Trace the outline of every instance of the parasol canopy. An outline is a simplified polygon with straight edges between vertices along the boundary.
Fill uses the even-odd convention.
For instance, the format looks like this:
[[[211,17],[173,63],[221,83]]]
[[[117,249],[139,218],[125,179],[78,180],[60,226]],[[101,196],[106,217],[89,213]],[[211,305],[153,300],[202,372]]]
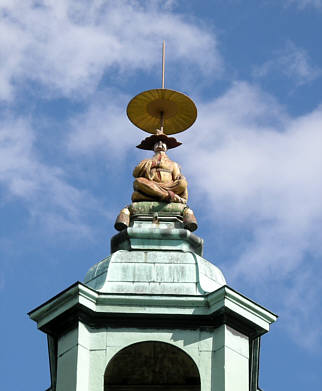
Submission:
[[[176,91],[163,88],[145,91],[135,96],[129,103],[127,107],[127,113],[128,117],[133,124],[139,128],[149,133],[155,134],[158,128],[163,125],[163,130],[164,134],[173,134],[181,132],[187,129],[195,122],[197,115],[197,109],[193,101],[186,95]]]

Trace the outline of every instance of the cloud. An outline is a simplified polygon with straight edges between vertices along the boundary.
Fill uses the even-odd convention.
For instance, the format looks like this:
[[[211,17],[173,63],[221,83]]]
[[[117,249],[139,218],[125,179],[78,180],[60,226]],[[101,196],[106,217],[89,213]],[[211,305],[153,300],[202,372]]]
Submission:
[[[66,140],[69,151],[85,155],[97,154],[99,152],[104,154],[105,158],[115,160],[115,158],[122,159],[125,153],[129,148],[133,148],[138,139],[139,133],[130,123],[126,116],[126,108],[129,101],[130,97],[115,90],[106,90],[95,95],[95,96],[84,112],[73,117],[70,121],[70,125],[68,135]]]
[[[126,0],[110,1],[97,1],[81,0],[76,2],[68,0],[12,0],[3,2],[0,7],[0,54],[1,58],[0,79],[0,100],[12,100],[20,89],[27,89],[27,83],[38,83],[58,95],[76,98],[81,98],[94,91],[103,75],[111,76],[116,73],[128,78],[134,70],[147,70],[160,65],[160,48],[163,38],[167,41],[168,58],[177,64],[183,63],[194,64],[203,73],[212,74],[221,68],[222,61],[217,49],[216,37],[202,27],[189,21],[181,15],[170,13],[171,2]]]
[[[318,8],[316,9],[322,8],[322,0],[286,0],[286,4],[290,4],[289,5],[293,4],[297,5],[300,9],[303,9],[307,7],[311,7]]]
[[[320,197],[322,186],[320,171],[322,164],[321,148],[322,144],[322,106],[311,113],[297,118],[290,118],[273,98],[247,83],[237,83],[223,96],[210,103],[199,105],[199,123],[186,138],[186,149],[193,148],[196,159],[192,160],[186,158],[182,151],[180,157],[193,180],[193,185],[206,195],[217,217],[224,219],[229,218],[233,224],[251,224],[254,230],[254,240],[250,243],[248,251],[242,255],[235,268],[236,272],[257,278],[257,272],[265,272],[266,276],[278,269],[280,277],[296,266],[307,251],[321,251],[322,247],[317,234],[322,217],[322,203]]]
[[[7,115],[0,125],[0,183],[2,190],[2,203],[10,203],[16,200],[21,201],[26,205],[32,219],[42,223],[42,227],[46,227],[46,231],[76,233],[81,236],[90,236],[91,230],[86,222],[86,216],[89,211],[98,210],[103,213],[101,206],[93,197],[84,190],[80,190],[69,183],[71,182],[63,168],[46,164],[38,157],[35,145],[36,136],[28,119],[17,118]]]
[[[123,114],[129,97],[116,90],[98,92],[97,88],[102,77],[112,79],[117,76],[122,84],[138,70],[148,70],[160,64],[161,41],[166,38],[168,61],[196,66],[200,72],[206,74],[220,68],[222,64],[214,35],[196,22],[169,12],[175,5],[175,1],[102,1],[28,0],[21,2],[12,0],[0,3],[0,100],[4,100],[10,114],[4,115],[0,123],[1,136],[0,181],[4,202],[22,201],[33,219],[42,222],[49,230],[70,232],[77,230],[89,235],[90,226],[86,221],[90,210],[105,213],[97,200],[87,192],[79,188],[68,174],[68,169],[62,165],[50,162],[47,156],[40,156],[43,137],[32,128],[38,112],[35,107],[42,98],[64,97],[73,99],[84,99],[85,107],[83,114],[72,114],[72,119],[66,121],[61,118],[61,126],[68,128],[67,144],[69,152],[88,154],[98,150],[121,161],[125,151],[137,141],[138,134],[126,131],[131,126]],[[66,150],[61,150],[61,161],[67,157]],[[23,112],[18,113],[19,103],[24,102]],[[32,95],[32,102],[24,100],[27,94]],[[91,93],[91,103],[85,100]]]
[[[238,82],[234,84],[224,95],[211,102],[199,104],[199,121],[185,136],[185,150],[193,151],[193,155],[178,150],[178,155],[190,184],[206,209],[210,221],[216,222],[216,226],[224,226],[241,233],[248,233],[243,237],[238,237],[238,255],[225,266],[232,284],[244,282],[258,291],[260,296],[265,294],[278,310],[294,320],[294,326],[291,332],[297,338],[301,328],[305,322],[299,316],[295,317],[294,310],[289,302],[290,297],[301,297],[304,307],[307,293],[312,291],[311,285],[322,278],[322,267],[318,262],[322,257],[321,227],[322,221],[322,178],[321,174],[322,160],[322,105],[306,115],[291,118],[274,99],[259,89],[247,83]],[[312,338],[320,336],[318,321],[312,316]],[[310,301],[312,311],[318,312],[320,294]],[[273,289],[275,299],[271,298]]]
[[[253,75],[258,78],[266,77],[268,74],[275,73],[280,73],[285,77],[293,80],[298,85],[302,85],[310,82],[322,76],[322,69],[314,65],[305,50],[296,46],[293,42],[288,42],[283,50],[278,51],[273,55],[273,59],[269,60],[260,66],[254,68]]]

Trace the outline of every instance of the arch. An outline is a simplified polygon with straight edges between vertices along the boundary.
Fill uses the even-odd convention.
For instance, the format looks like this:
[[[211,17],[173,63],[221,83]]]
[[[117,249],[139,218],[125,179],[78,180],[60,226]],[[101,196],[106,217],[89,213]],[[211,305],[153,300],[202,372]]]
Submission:
[[[191,357],[181,349],[168,343],[156,341],[147,341],[145,342],[139,342],[128,346],[117,353],[109,362],[105,371],[104,380],[104,391],[126,391],[143,390],[176,391],[183,390],[200,391],[200,376],[197,366]]]

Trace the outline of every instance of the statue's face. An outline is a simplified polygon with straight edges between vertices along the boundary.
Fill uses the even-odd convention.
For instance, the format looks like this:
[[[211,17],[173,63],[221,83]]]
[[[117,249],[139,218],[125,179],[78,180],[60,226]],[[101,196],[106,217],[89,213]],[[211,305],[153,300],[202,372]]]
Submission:
[[[165,153],[167,150],[167,145],[161,141],[157,142],[154,146],[154,152],[164,151]]]

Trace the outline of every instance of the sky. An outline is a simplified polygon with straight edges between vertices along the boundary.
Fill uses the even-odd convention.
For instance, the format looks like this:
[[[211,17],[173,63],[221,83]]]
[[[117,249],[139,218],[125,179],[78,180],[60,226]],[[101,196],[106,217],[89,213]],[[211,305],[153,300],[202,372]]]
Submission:
[[[180,166],[189,183],[189,205],[194,211],[200,225],[196,233],[205,240],[204,257],[222,269],[229,286],[279,315],[279,319],[262,339],[261,352],[260,386],[264,391],[321,389],[322,333],[322,241],[321,234],[322,212],[322,0],[148,0],[23,0],[0,0],[0,303],[3,320],[0,325],[2,338],[0,388],[14,390],[45,390],[50,384],[46,337],[28,317],[27,313],[78,280],[82,281],[88,269],[110,253],[110,238],[115,234],[114,221],[120,209],[129,204],[132,190],[132,171],[136,163],[152,154],[134,148],[147,134],[136,128],[127,120],[126,107],[131,98],[142,91],[161,87],[161,45],[166,40],[166,87],[188,94],[197,103],[198,119],[190,129],[176,136],[184,145],[168,153]]]

